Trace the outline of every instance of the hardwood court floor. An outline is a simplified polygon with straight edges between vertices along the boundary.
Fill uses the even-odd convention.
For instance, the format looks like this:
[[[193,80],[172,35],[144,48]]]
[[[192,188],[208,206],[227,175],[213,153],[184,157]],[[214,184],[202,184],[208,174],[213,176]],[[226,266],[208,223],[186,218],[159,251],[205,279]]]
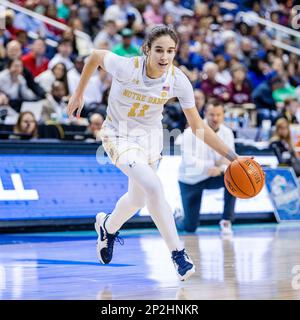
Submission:
[[[95,249],[96,237],[95,232],[65,232],[53,233],[0,235],[0,299],[151,299],[300,299],[300,223],[289,223],[285,224],[261,224],[236,226],[233,238],[221,238],[217,227],[200,227],[195,235],[182,235],[181,237],[196,265],[197,273],[186,282],[178,281],[166,247],[156,230],[138,230],[122,232],[125,242],[124,246],[116,245],[114,259],[110,265],[101,265],[97,262]]]

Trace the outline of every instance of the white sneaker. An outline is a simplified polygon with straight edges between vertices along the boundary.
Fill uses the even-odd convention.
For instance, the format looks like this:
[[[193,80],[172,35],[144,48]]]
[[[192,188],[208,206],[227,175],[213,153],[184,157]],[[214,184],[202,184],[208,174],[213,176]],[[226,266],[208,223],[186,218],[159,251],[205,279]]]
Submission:
[[[231,235],[233,234],[231,221],[227,220],[221,220],[219,224],[220,226],[221,232],[222,234]]]

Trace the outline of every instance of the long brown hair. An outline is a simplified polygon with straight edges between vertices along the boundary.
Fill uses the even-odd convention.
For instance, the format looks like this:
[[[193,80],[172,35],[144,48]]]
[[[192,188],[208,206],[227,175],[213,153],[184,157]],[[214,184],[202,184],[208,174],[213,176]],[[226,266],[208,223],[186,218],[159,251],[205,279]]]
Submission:
[[[275,126],[275,131],[270,141],[271,143],[275,141],[280,141],[284,140],[289,146],[292,151],[293,149],[293,145],[291,137],[290,125],[287,119],[283,118],[280,118],[276,121]],[[286,125],[288,128],[288,133],[287,137],[283,137],[279,135],[279,130],[282,125]]]
[[[33,133],[32,132],[32,137],[38,137],[38,125],[34,115],[31,111],[23,111],[25,112],[21,112],[18,119],[16,125],[15,123],[14,130],[13,128],[14,133],[23,134],[23,132],[21,130],[21,123],[23,119],[26,114],[30,114],[33,118],[35,123],[35,129]]]

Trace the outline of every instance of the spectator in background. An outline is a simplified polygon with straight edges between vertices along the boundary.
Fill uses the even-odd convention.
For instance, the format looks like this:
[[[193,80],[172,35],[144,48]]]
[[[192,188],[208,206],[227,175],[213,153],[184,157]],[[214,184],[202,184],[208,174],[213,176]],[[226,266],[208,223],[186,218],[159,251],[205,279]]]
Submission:
[[[232,77],[228,69],[228,65],[225,59],[222,55],[217,55],[215,58],[214,62],[217,64],[218,68],[218,72],[216,76],[216,81],[224,85],[225,86],[230,85],[228,84],[232,81]]]
[[[29,53],[31,49],[29,44],[29,40],[28,35],[25,30],[19,30],[16,35],[16,39],[21,45],[22,51],[22,55],[25,55]]]
[[[112,48],[112,52],[113,52],[118,55],[126,57],[130,57],[137,56],[141,55],[140,49],[133,44],[132,43],[132,38],[133,34],[131,30],[127,28],[126,28],[121,31],[122,41],[123,42],[119,44]]]
[[[40,38],[33,41],[32,47],[30,52],[22,57],[22,60],[24,65],[31,73],[34,78],[44,71],[47,70],[49,61],[45,56],[46,48],[45,41]]]
[[[293,98],[289,98],[285,100],[284,105],[284,106],[277,119],[281,118],[285,118],[290,124],[297,124],[299,123],[297,117],[297,115],[300,109],[300,104],[297,98],[295,97]]]
[[[8,67],[1,72],[0,73],[0,91],[6,95],[10,101],[10,105],[18,112],[20,109],[21,105],[24,100],[31,101],[36,98],[35,94],[27,87],[26,81],[22,74],[23,72],[23,65],[22,60],[16,59],[8,61]]]
[[[62,63],[56,63],[52,68],[45,71],[39,75],[34,79],[47,93],[50,93],[52,89],[52,86],[55,81],[60,81],[64,83],[65,89],[68,95],[69,89],[68,91],[68,86],[67,71],[66,66]]]
[[[223,217],[220,223],[221,231],[228,234],[232,233],[231,226],[231,221],[233,221],[234,215],[235,198],[229,193],[224,184],[224,173],[229,163],[226,159],[218,154],[208,146],[201,140],[196,138],[190,127],[185,130],[183,134],[182,155],[182,159],[179,170],[179,183],[184,213],[184,217],[176,218],[176,223],[179,230],[183,230],[194,233],[198,225],[200,211],[203,191],[206,189],[213,189],[224,188],[224,206]],[[214,99],[208,101],[205,113],[205,122],[216,132],[218,136],[230,146],[234,151],[234,136],[232,131],[224,125],[224,107],[222,102]],[[192,149],[190,146],[194,146]]]
[[[240,104],[249,103],[251,100],[251,90],[247,80],[246,79],[246,70],[244,66],[240,64],[235,64],[231,69],[232,78],[232,82],[228,85],[230,95],[229,102],[233,103],[234,104]]]
[[[147,5],[145,10],[143,14],[143,17],[145,21],[146,26],[149,30],[156,25],[161,24],[163,23],[164,15],[164,11],[162,5],[162,1],[160,0],[150,0],[148,5]]]
[[[53,3],[54,4],[49,4],[46,8],[45,12],[45,16],[58,22],[63,24],[67,21],[65,19],[61,18],[58,17],[57,8],[55,4]],[[63,31],[60,29],[50,24],[46,23],[46,27],[48,31],[48,34],[55,38],[56,38],[62,35]]]
[[[24,111],[26,112],[21,112],[18,119],[16,124],[14,127],[13,132],[17,135],[10,136],[10,138],[15,139],[26,139],[37,138],[38,136],[38,129],[37,122],[32,112],[28,111]]]
[[[59,44],[57,50],[58,51],[55,55],[50,61],[48,65],[48,68],[51,69],[58,63],[62,63],[66,65],[67,70],[70,70],[74,65],[70,57],[73,51],[73,45],[71,41],[70,40],[62,39]]]
[[[193,16],[193,11],[188,9],[184,7],[180,4],[180,0],[167,0],[164,4],[164,8],[165,12],[167,12],[171,15],[173,16],[175,24],[179,23],[182,16],[184,15],[188,15]]]
[[[67,123],[69,122],[66,110],[68,100],[66,96],[67,94],[64,83],[60,81],[55,81],[52,86],[50,95],[48,94],[43,106],[41,119],[45,122],[49,120],[54,120],[58,122],[59,123]]]
[[[268,79],[268,75],[271,71],[270,67],[265,60],[257,56],[252,56],[254,57],[251,57],[248,71],[247,75],[247,79],[249,80],[251,87],[253,90],[259,86],[260,84]]]
[[[230,96],[229,92],[227,87],[217,81],[216,78],[218,71],[218,67],[215,63],[211,62],[206,62],[203,67],[203,80],[201,83],[201,88],[206,96],[207,97],[212,97],[217,98],[223,101],[223,102],[227,102],[229,100]]]
[[[257,126],[261,126],[263,120],[271,120],[273,124],[278,115],[277,108],[275,101],[272,94],[276,89],[284,87],[284,81],[278,77],[274,77],[267,81],[262,82],[252,93],[252,100],[256,106],[257,114]]]
[[[91,115],[91,116],[89,119],[89,124],[85,132],[86,137],[95,140],[99,140],[99,134],[102,127],[103,121],[104,123],[104,117],[101,115],[103,114],[95,113]]]
[[[96,49],[100,49],[100,47],[103,42],[107,42],[108,44],[108,48],[106,49],[110,50],[115,46],[119,44],[122,40],[122,38],[117,32],[117,27],[115,21],[111,20],[109,20],[105,22],[104,29],[100,31],[97,35],[94,40],[94,45]]]
[[[295,153],[291,137],[291,134],[288,120],[284,118],[281,118],[276,121],[275,127],[276,126],[275,132],[273,136],[270,141],[270,146],[273,151],[277,157],[279,164],[287,165],[293,167],[297,177],[300,177],[300,162]]]
[[[116,0],[114,4],[107,7],[104,14],[103,20],[105,21],[112,20],[116,22],[117,28],[119,31],[125,28],[129,28],[134,30],[135,32],[139,32],[143,30],[143,22],[142,17],[139,11],[135,7],[130,4],[129,0]]]
[[[57,17],[60,19],[64,19],[66,22],[69,18],[71,13],[71,8],[73,4],[74,1],[72,0],[62,0],[62,1],[59,6],[58,4],[57,11]]]
[[[12,40],[7,44],[6,53],[6,57],[4,63],[4,65],[6,68],[10,60],[21,59],[22,54],[21,45],[18,41],[14,40]],[[26,83],[29,89],[31,89],[38,98],[44,98],[45,96],[45,91],[36,83],[35,82],[31,73],[28,69],[23,66],[23,75],[26,81]]]
[[[204,113],[206,102],[206,98],[202,90],[198,89],[196,89],[194,90],[195,100],[195,105],[202,119],[203,117],[204,119]]]

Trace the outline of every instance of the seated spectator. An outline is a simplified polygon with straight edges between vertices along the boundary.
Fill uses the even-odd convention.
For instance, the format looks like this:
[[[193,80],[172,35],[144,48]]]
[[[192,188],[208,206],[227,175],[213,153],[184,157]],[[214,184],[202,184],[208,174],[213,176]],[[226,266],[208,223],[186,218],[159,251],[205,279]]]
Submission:
[[[71,12],[71,8],[74,2],[73,0],[62,0],[58,6],[57,9],[57,16],[59,19],[63,19],[67,21],[70,17]]]
[[[117,29],[116,22],[112,20],[108,20],[107,22],[106,20],[104,27],[96,36],[94,40],[94,45],[96,49],[100,49],[103,42],[107,42],[108,44],[108,48],[106,49],[110,50],[115,46],[119,44],[122,40],[122,37],[118,34],[117,33]]]
[[[20,30],[20,29],[15,27],[14,24],[15,13],[13,10],[9,9],[7,9],[4,14],[5,22],[5,27],[9,34],[10,39],[15,39],[17,35],[17,34]]]
[[[260,84],[268,79],[268,74],[270,74],[271,70],[270,66],[261,58],[255,56],[250,59],[250,62],[247,77],[253,90],[259,86]]]
[[[10,136],[10,139],[27,139],[38,138],[38,129],[37,122],[32,112],[28,111],[24,111],[26,112],[21,112],[18,119],[16,124],[14,127],[13,131],[15,135]]]
[[[176,56],[176,60],[181,68],[183,66],[189,71],[201,71],[203,67],[204,61],[204,59],[198,54],[194,52],[190,52],[190,46],[188,42],[186,42],[181,44],[179,48],[178,55]]]
[[[284,118],[281,118],[276,121],[275,127],[276,126],[275,132],[273,136],[270,141],[270,146],[273,150],[278,160],[279,164],[284,165],[292,166],[298,178],[300,175],[300,162],[295,153],[291,137],[291,134],[288,120]]]
[[[146,27],[150,29],[156,25],[161,24],[163,23],[164,15],[164,9],[163,11],[161,0],[150,0],[148,5],[147,5],[145,10],[143,14],[143,17],[145,21]]]
[[[229,100],[230,96],[229,92],[227,87],[220,83],[216,80],[216,76],[218,72],[218,67],[215,63],[211,62],[206,62],[203,67],[203,80],[201,83],[201,88],[206,96],[207,97],[212,97],[217,98],[223,101],[223,102],[227,102]]]
[[[8,68],[3,70],[0,74],[0,91],[8,97],[10,101],[10,105],[16,108],[16,111],[19,111],[21,105],[24,100],[31,101],[36,98],[35,94],[28,87],[26,81],[22,74],[23,72],[23,64],[21,60],[17,59],[8,61]]]
[[[62,63],[66,66],[67,70],[70,70],[74,65],[71,59],[70,58],[71,55],[73,50],[73,45],[71,41],[69,40],[64,39],[60,41],[60,42],[57,49],[57,53],[55,55],[50,61],[48,65],[48,68],[51,69],[58,63]]]
[[[130,57],[137,56],[141,55],[140,49],[133,44],[132,43],[132,38],[133,34],[131,30],[127,28],[126,28],[121,31],[122,41],[121,43],[117,45],[112,48],[112,52],[113,52],[118,55],[126,57]]]
[[[129,0],[115,0],[115,4],[108,6],[104,13],[103,20],[105,21],[112,20],[116,22],[117,28],[118,30],[122,30],[124,28],[132,28],[134,31],[139,32],[143,30],[143,24],[142,17],[139,11],[135,7],[131,5]]]
[[[45,71],[39,75],[34,79],[47,93],[51,92],[53,83],[57,80],[62,82],[64,83],[67,94],[68,96],[68,86],[67,71],[66,66],[62,63],[56,63],[58,64],[54,65],[52,69],[49,69]]]
[[[16,35],[16,40],[21,44],[22,54],[23,55],[24,55],[28,54],[31,50],[30,46],[29,45],[29,38],[27,32],[23,30],[19,30]]]
[[[97,140],[97,142],[100,138],[99,135],[102,125],[104,121],[104,117],[100,114],[98,113],[94,113],[89,119],[89,124],[85,132],[85,135],[90,139]]]
[[[198,225],[200,211],[203,191],[206,189],[213,189],[224,188],[224,205],[223,216],[220,225],[222,232],[227,233],[231,233],[231,223],[234,218],[234,208],[236,199],[228,191],[224,184],[224,173],[230,161],[218,154],[194,135],[189,127],[183,132],[182,159],[179,170],[179,183],[184,213],[184,217],[176,219],[176,223],[179,230],[183,230],[194,233]],[[224,125],[224,106],[222,102],[212,98],[208,103],[205,112],[205,122],[217,133],[220,138],[224,141],[234,150],[234,136],[232,131],[228,127]],[[189,147],[194,145],[194,149]]]
[[[194,91],[195,101],[195,105],[201,117],[204,118],[204,113],[206,102],[206,98],[202,90],[196,89]]]
[[[229,102],[233,103],[234,104],[240,104],[249,103],[251,100],[251,93],[250,86],[247,81],[246,78],[246,70],[244,66],[240,64],[236,64],[231,68],[232,80],[230,84],[228,86],[230,95]]]
[[[7,45],[6,52],[6,57],[4,61],[4,67],[7,67],[8,63],[13,60],[17,59],[21,59],[22,53],[21,44],[17,41],[15,40],[11,40]],[[23,75],[26,81],[28,88],[32,90],[36,96],[40,98],[44,98],[45,96],[45,91],[35,82],[31,73],[28,69],[23,66]]]
[[[57,8],[55,4],[50,4],[46,7],[45,16],[60,23],[65,23],[65,19],[59,18],[57,12]],[[45,24],[48,31],[48,34],[54,37],[55,38],[62,35],[63,31],[60,29],[50,24],[47,23]]]
[[[181,17],[184,15],[188,15],[192,16],[194,14],[193,11],[186,8],[181,5],[180,0],[168,0],[164,3],[164,7],[165,11],[172,15],[174,18],[174,20],[175,24],[180,22]]]
[[[30,52],[22,57],[22,60],[25,67],[30,71],[33,76],[34,77],[38,76],[41,73],[46,70],[47,70],[49,61],[45,56],[46,49],[46,45],[44,40],[40,38],[35,40],[34,41]]]
[[[297,98],[295,97],[293,98],[289,98],[285,100],[284,106],[277,119],[281,118],[285,118],[290,124],[297,124],[299,123],[296,116],[300,109],[300,104]]]
[[[256,106],[257,114],[257,126],[261,126],[263,120],[271,120],[273,124],[278,115],[277,108],[275,101],[272,94],[275,90],[284,86],[284,83],[282,79],[278,77],[275,77],[263,82],[252,92],[252,100]]]
[[[232,77],[228,69],[228,65],[225,59],[222,55],[217,55],[215,58],[214,62],[217,64],[219,70],[216,76],[216,81],[226,86],[232,81]]]
[[[45,122],[51,120],[53,120],[59,123],[68,123],[68,117],[66,111],[67,103],[68,101],[66,97],[66,91],[64,83],[60,81],[55,81],[52,86],[52,89],[50,94],[48,94],[43,106],[42,112],[42,116],[41,117],[44,123]]]

